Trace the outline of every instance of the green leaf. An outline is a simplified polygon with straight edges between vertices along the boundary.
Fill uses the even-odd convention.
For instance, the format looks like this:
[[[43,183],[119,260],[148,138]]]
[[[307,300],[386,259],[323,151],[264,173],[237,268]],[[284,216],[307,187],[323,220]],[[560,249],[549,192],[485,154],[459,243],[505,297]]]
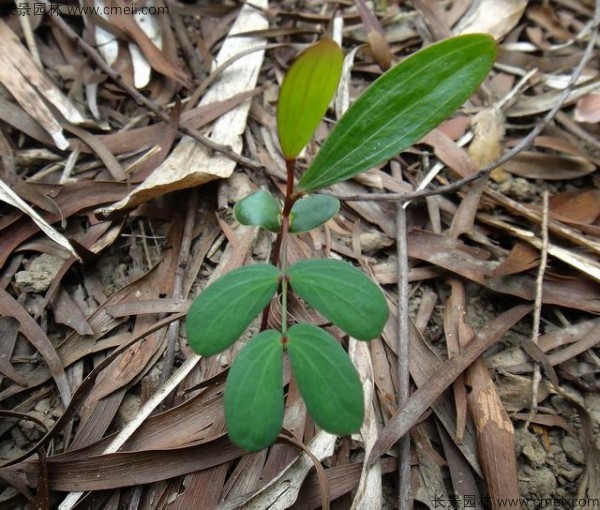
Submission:
[[[277,123],[279,140],[285,159],[290,160],[295,158],[302,150],[308,142],[322,119],[335,92],[340,78],[343,62],[343,54],[337,43],[330,39],[326,38],[308,48],[297,58],[288,71],[282,83],[277,110]]]
[[[323,259],[311,259],[300,261],[290,266],[287,272],[292,290],[333,323],[357,339],[362,340],[370,340],[380,335],[388,319],[389,313],[385,297],[379,287],[357,268],[345,262]]]
[[[387,72],[374,82],[357,100],[340,120],[321,148],[309,169],[304,173],[299,182],[299,190],[306,192],[311,192],[349,178],[387,160],[415,143],[463,104],[475,91],[491,69],[496,55],[496,45],[492,36],[480,34],[469,34],[448,39],[421,50]]]
[[[234,208],[234,215],[240,224],[250,226],[258,226],[266,230],[273,232],[279,232],[281,223],[280,219],[281,215],[281,210],[278,203],[272,195],[265,191],[259,190],[249,195],[237,203]]]
[[[198,354],[208,356],[221,352],[234,343],[258,314],[271,300],[278,288],[280,273],[276,267],[266,264],[258,264],[239,268],[228,273],[208,286],[193,302],[187,314],[186,326],[189,345]]]
[[[339,211],[340,204],[338,199],[330,195],[311,195],[299,199],[291,208],[289,233],[299,233],[309,231],[325,223]]]
[[[255,451],[263,449],[273,443],[281,430],[284,412],[283,377],[283,349],[280,331],[266,330],[250,340],[237,356],[228,374],[224,396],[225,414],[229,437],[233,443],[248,451]]]
[[[344,350],[326,331],[309,324],[296,324],[287,331],[288,342],[287,348],[293,372],[308,410],[315,423],[328,432],[339,435],[347,435],[359,431],[364,417],[364,399],[360,380],[355,368]]]

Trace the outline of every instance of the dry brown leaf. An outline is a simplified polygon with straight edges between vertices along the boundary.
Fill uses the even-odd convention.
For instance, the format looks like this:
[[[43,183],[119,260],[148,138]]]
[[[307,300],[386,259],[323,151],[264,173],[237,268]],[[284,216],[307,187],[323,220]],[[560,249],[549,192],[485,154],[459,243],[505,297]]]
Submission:
[[[0,71],[0,81],[11,93],[23,108],[35,118],[52,138],[57,147],[64,150],[68,147],[68,143],[63,134],[60,124],[44,101],[51,103],[68,121],[75,123],[83,122],[82,116],[56,86],[36,65],[29,54],[22,46],[18,38],[1,18],[0,20]]]
[[[216,179],[229,177],[236,166],[235,162],[220,154],[212,154],[209,150],[187,137],[180,141],[171,154],[141,185],[121,201],[99,212],[104,215],[109,215],[117,211],[133,207],[151,199],[176,190],[197,186]],[[224,71],[202,99],[201,105],[207,105],[215,101],[221,101],[255,87],[263,58],[264,50],[254,52],[235,62]],[[223,62],[249,47],[259,46],[262,41],[256,38],[241,38],[232,36],[243,31],[268,28],[267,20],[256,8],[245,5],[241,10],[239,15],[221,49],[217,61]],[[245,128],[250,102],[246,101],[217,119],[211,129],[210,139],[218,143],[231,146],[233,151],[241,154],[242,144],[241,135]],[[267,8],[266,0],[253,4]]]
[[[168,126],[163,122],[152,125],[105,135],[95,136],[115,155],[139,151],[156,145],[160,145]],[[222,101],[218,101],[205,105],[201,105],[193,109],[181,113],[180,125],[194,129],[200,129],[221,116],[244,101],[260,93],[263,89],[256,89],[242,92]],[[91,152],[91,149],[84,144],[76,140],[71,140],[71,148],[79,147],[82,152]]]
[[[492,270],[490,274],[497,277],[515,274],[527,271],[537,266],[540,258],[539,250],[526,243],[520,242],[516,242],[506,258],[499,266]]]
[[[572,224],[592,224],[597,220],[600,215],[600,190],[593,189],[574,193],[568,193],[556,195],[550,199],[550,210],[553,217],[558,220],[569,222]]]
[[[502,404],[495,385],[482,357],[480,357],[465,370],[464,383],[470,389],[467,393],[468,407],[475,423],[479,458],[489,494],[493,501],[498,501],[503,497],[516,500],[519,496],[514,430],[511,422]],[[476,334],[466,319],[466,298],[462,281],[456,281],[453,286],[451,298],[455,300],[458,338],[459,344],[463,349],[475,340]],[[497,503],[491,506],[497,508]]]
[[[505,120],[501,110],[498,108],[489,108],[483,110],[473,117],[472,122],[474,134],[474,138],[469,147],[468,152],[471,157],[481,169],[497,159],[501,156],[503,148],[502,143],[505,133]],[[500,167],[493,170],[490,177],[495,181],[502,180],[503,169]]]
[[[556,103],[557,99],[563,91],[554,89],[553,91],[541,93],[529,96],[521,95],[511,107],[505,112],[507,117],[520,117],[538,114],[550,110]],[[564,102],[564,106],[568,106],[574,103],[581,98],[595,91],[600,88],[600,82],[596,80],[592,80],[592,82],[576,86],[570,93],[568,97]]]
[[[504,406],[509,413],[513,413],[530,408],[532,398],[532,382],[531,378],[516,375],[509,372],[503,371],[503,373],[497,376],[497,391]],[[542,381],[538,388],[537,401],[539,403],[546,399],[551,393],[555,393],[552,388],[552,385],[547,381]]]
[[[363,342],[351,339],[349,349],[349,354],[358,371],[363,389],[366,407],[365,418],[360,430],[360,434],[367,457],[377,438],[378,430],[377,424],[378,420],[373,403],[374,385],[374,376],[369,347]],[[358,488],[352,504],[351,510],[358,510],[368,507],[369,502],[380,501],[382,497],[381,466],[379,462],[369,468],[365,464]]]
[[[467,248],[464,244],[433,233],[418,230],[414,230],[409,233],[409,256],[423,260],[461,275],[486,287],[493,291],[516,296],[533,301],[535,293],[535,280],[528,275],[510,276],[495,278],[491,277],[491,272],[498,266],[498,262],[482,260],[467,252]],[[544,285],[543,302],[547,303],[556,304],[570,308],[600,313],[600,287],[594,282],[590,282],[583,279],[559,281],[547,280]]]
[[[503,167],[506,171],[512,174],[532,179],[558,180],[575,179],[589,174],[595,171],[596,166],[587,159],[577,156],[545,154],[528,151],[523,151],[505,163]]]
[[[26,203],[9,187],[0,178],[0,201],[7,203],[17,208],[31,218],[36,225],[51,239],[67,251],[78,260],[82,260],[71,244],[64,236],[57,231],[47,222],[33,209]],[[10,255],[10,252],[5,255]]]
[[[57,322],[68,326],[75,330],[79,335],[90,335],[94,334],[85,318],[84,314],[64,288],[60,288],[55,298],[51,301],[53,308],[54,317]]]
[[[410,354],[409,359],[411,376],[418,388],[424,385],[431,379],[435,379],[442,369],[443,362],[434,350],[429,346],[415,327],[410,323]],[[456,411],[448,392],[439,397],[431,406],[440,422],[451,437],[455,439],[456,423]],[[455,441],[455,443],[475,472],[481,476],[481,471],[476,454],[475,432],[472,424],[468,421],[464,434],[463,441]],[[397,320],[393,311],[384,331],[384,338],[387,346],[395,353],[397,348],[396,342]],[[389,365],[394,366],[395,358],[390,357],[390,361],[387,365],[387,377],[391,377],[390,370]],[[394,393],[392,393],[393,408],[394,414],[397,410],[395,406],[396,401]],[[380,377],[379,373],[375,372],[377,382]],[[391,311],[393,305],[389,302]]]

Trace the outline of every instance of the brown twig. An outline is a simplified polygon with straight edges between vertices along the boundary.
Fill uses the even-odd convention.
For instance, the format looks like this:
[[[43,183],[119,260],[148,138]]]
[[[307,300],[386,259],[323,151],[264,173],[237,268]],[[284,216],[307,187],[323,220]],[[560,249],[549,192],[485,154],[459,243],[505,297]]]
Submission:
[[[81,37],[59,16],[50,16],[51,21],[73,42],[91,58],[102,71],[110,77],[113,81],[136,101],[136,103],[145,107],[156,115],[161,120],[166,123],[171,123],[170,116],[157,104],[143,95],[139,91],[122,80],[120,74],[110,68],[95,49]],[[185,135],[189,136],[208,149],[214,151],[221,153],[232,160],[255,170],[262,169],[263,165],[251,159],[236,153],[230,146],[217,143],[213,141],[196,130],[185,126],[179,125],[178,130]]]
[[[541,234],[542,242],[539,266],[536,279],[536,290],[535,295],[531,341],[537,345],[539,336],[541,319],[541,313],[543,302],[543,284],[548,258],[549,235],[548,230],[549,206],[549,194],[546,188],[543,194],[543,204]],[[531,409],[526,422],[526,428],[527,428],[537,412],[537,401],[539,386],[541,379],[540,364],[535,361],[532,382]]]

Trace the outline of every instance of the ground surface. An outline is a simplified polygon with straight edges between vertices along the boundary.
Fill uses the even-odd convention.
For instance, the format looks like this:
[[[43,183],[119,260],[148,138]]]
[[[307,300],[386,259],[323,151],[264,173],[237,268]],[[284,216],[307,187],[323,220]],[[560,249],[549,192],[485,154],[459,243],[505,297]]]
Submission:
[[[328,484],[333,509],[398,507],[396,450],[385,452],[375,471],[364,470],[363,461],[397,412],[397,282],[403,270],[396,249],[399,234],[408,241],[411,393],[436,402],[427,411],[405,415],[411,431],[411,495],[415,508],[480,508],[521,495],[523,508],[598,506],[600,495],[598,352],[600,196],[596,172],[599,162],[598,42],[585,54],[593,29],[594,1],[439,1],[339,3],[335,22],[332,2],[255,2],[255,8],[230,2],[168,3],[169,11],[137,20],[122,13],[101,21],[89,14],[19,13],[9,3],[0,24],[0,141],[0,281],[0,446],[1,508],[203,508],[320,508]],[[245,263],[264,262],[272,256],[273,235],[237,224],[231,206],[257,187],[283,193],[284,164],[278,148],[274,113],[282,76],[298,51],[327,31],[343,45],[348,67],[336,100],[296,168],[299,176],[346,107],[377,77],[390,59],[394,63],[453,32],[491,32],[500,44],[497,64],[479,92],[461,110],[418,144],[358,178],[332,187],[336,195],[409,192],[435,171],[429,190],[472,174],[523,141],[553,107],[560,106],[531,145],[484,178],[447,194],[414,201],[407,209],[408,233],[397,232],[394,202],[350,201],[321,229],[291,239],[290,258],[314,256],[346,259],[365,270],[385,291],[392,315],[382,337],[365,345],[333,329],[357,366],[368,398],[367,425],[355,437],[338,438],[319,432],[307,415],[293,381],[286,386],[285,428],[317,457],[311,461],[297,445],[283,440],[268,450],[246,456],[228,441],[222,410],[222,392],[228,366],[243,342],[218,356],[197,361],[187,345],[182,320],[191,299],[217,277]],[[466,359],[465,349],[474,334],[478,343],[497,335],[483,359],[469,361],[462,376],[449,378],[450,363]],[[290,319],[326,323],[300,301],[290,302]],[[155,39],[160,33],[162,52],[157,51],[141,26]],[[205,149],[196,133],[212,137],[213,145]],[[31,218],[35,213],[45,220],[46,235]],[[576,84],[568,84],[582,59],[584,64]],[[319,459],[321,487],[312,464]],[[116,37],[93,27],[110,28]]]

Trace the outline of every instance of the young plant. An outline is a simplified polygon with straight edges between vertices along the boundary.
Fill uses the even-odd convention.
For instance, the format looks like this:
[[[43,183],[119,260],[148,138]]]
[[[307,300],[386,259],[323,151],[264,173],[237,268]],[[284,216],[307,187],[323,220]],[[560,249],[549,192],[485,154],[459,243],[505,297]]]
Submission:
[[[289,235],[311,230],[323,224],[339,210],[339,200],[329,195],[310,195],[315,191],[352,177],[392,157],[413,144],[447,117],[470,97],[489,72],[495,59],[496,45],[488,35],[472,34],[449,39],[421,50],[381,76],[358,98],[336,125],[309,168],[294,185],[295,160],[310,139],[326,111],[336,89],[342,71],[343,55],[338,45],[330,39],[324,39],[305,50],[291,66],[281,87],[277,116],[279,140],[286,163],[287,183],[283,205],[266,191],[255,192],[236,204],[234,213],[240,224],[256,226],[277,234],[272,263],[246,266],[232,271],[213,283],[196,298],[189,311],[186,324],[189,344],[197,354],[209,356],[225,350],[233,344],[262,310],[263,320],[262,330],[242,348],[229,371],[225,392],[225,414],[230,440],[248,451],[260,450],[274,442],[281,429],[284,412],[283,358],[287,355],[300,392],[315,423],[324,430],[341,436],[359,431],[364,415],[363,393],[357,372],[341,345],[326,331],[311,324],[302,323],[288,326],[287,307],[288,295],[293,292],[332,323],[357,340],[370,340],[379,336],[388,319],[386,299],[378,286],[351,264],[335,260],[307,259],[288,265],[287,240]],[[281,326],[280,330],[266,329],[266,319],[271,301],[278,293],[281,300]]]

